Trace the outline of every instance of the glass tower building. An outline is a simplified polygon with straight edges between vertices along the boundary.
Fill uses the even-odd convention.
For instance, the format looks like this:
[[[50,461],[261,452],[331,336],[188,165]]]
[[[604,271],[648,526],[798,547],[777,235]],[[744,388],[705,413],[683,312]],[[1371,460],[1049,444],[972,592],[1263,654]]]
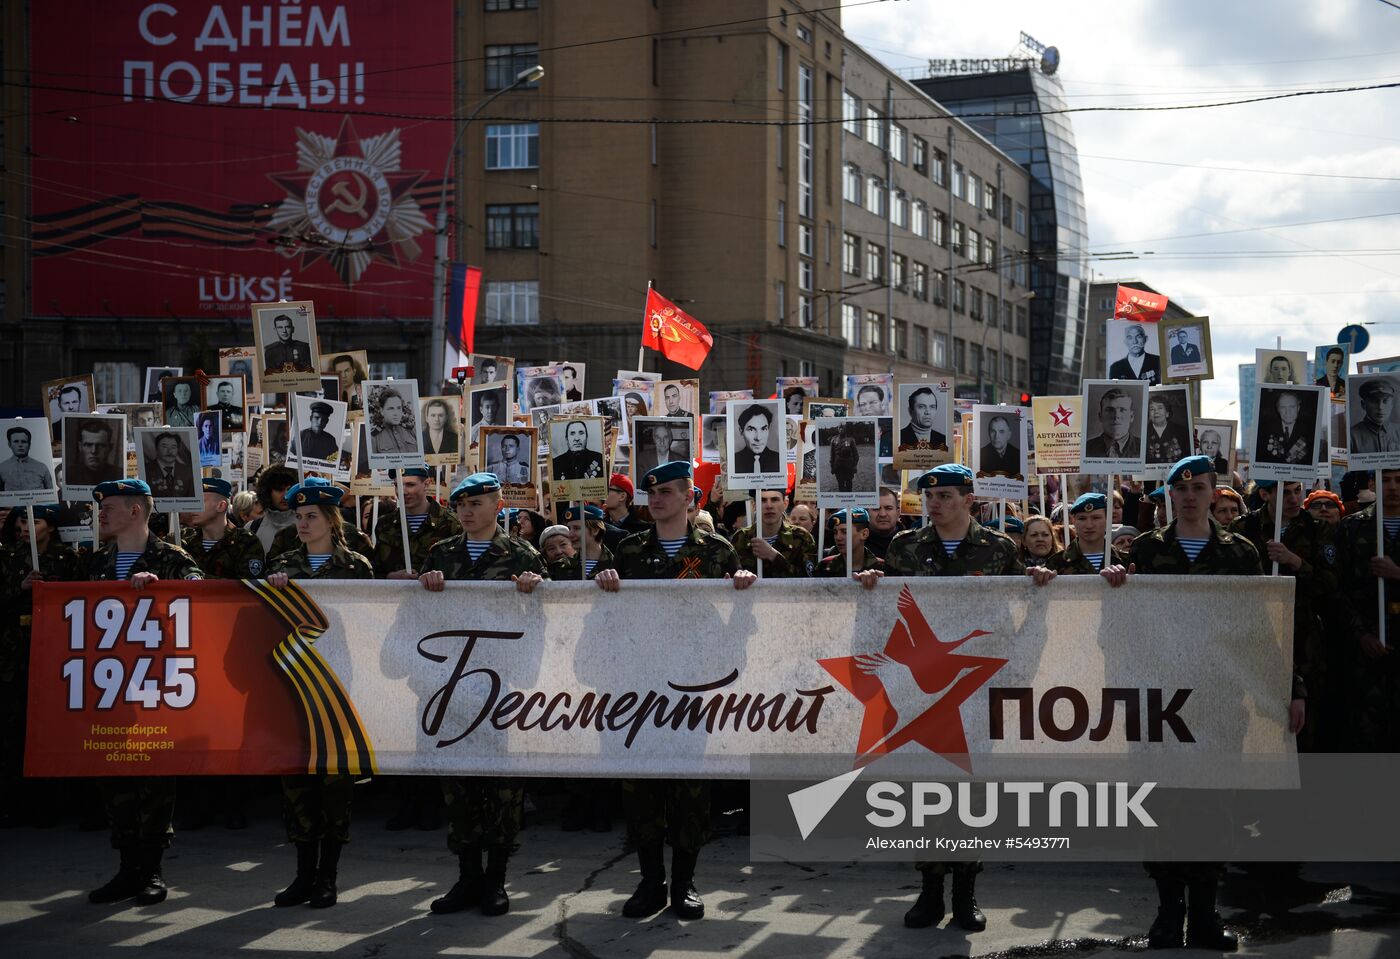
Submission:
[[[1068,115],[1052,113],[1067,106],[1058,79],[1032,66],[1003,72],[929,77],[911,81],[951,113],[957,115],[1030,172],[1029,285],[1036,295],[1030,302],[1030,381],[1032,392],[1043,395],[1079,393],[1088,297],[1086,218],[1076,145]]]

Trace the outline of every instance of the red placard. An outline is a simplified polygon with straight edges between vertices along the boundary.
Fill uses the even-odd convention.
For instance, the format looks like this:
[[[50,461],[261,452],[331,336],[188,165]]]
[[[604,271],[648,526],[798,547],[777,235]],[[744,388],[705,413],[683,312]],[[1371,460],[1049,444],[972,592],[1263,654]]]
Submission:
[[[283,299],[313,299],[322,313],[344,317],[427,316],[431,312],[432,228],[453,125],[424,119],[452,114],[453,19],[451,3],[414,4],[411,15],[392,0],[349,0],[238,4],[198,2],[115,4],[101,0],[31,4],[32,104],[32,302],[35,315],[146,317],[247,314],[248,304]]]

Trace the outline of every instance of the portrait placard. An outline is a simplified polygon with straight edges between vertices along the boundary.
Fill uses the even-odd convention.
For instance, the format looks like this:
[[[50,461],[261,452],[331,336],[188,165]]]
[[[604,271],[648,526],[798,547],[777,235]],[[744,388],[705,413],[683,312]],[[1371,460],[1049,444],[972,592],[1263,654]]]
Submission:
[[[730,403],[726,411],[727,488],[733,490],[776,489],[785,490],[787,486],[785,431],[782,400],[744,400]]]
[[[485,471],[495,473],[502,485],[502,502],[506,508],[539,509],[540,493],[537,479],[540,473],[536,467],[537,433],[533,427],[483,425],[479,435],[479,455]]]
[[[1030,413],[1029,408],[976,404],[972,411],[971,427],[964,426],[977,441],[970,444],[971,466],[974,476],[973,491],[978,496],[1019,499],[1026,497],[1028,468],[1025,435]]]
[[[838,397],[809,397],[804,400],[803,418],[808,421],[824,418],[837,418],[851,415],[852,404],[850,400]]]
[[[1081,396],[1040,396],[1032,398],[1032,433],[1034,437],[1035,459],[1036,474],[1076,474],[1080,471],[1083,425],[1083,400]]]
[[[467,409],[470,425],[471,447],[478,448],[480,427],[509,425],[509,404],[510,388],[508,382],[488,382],[483,384],[469,386],[466,396]]]
[[[163,397],[162,382],[167,379],[177,378],[183,375],[183,367],[146,367],[143,393],[144,401],[150,403],[163,404]]]
[[[623,401],[623,422],[618,441],[624,445],[631,445],[630,422],[633,417],[652,415],[651,408],[652,391],[656,381],[639,379],[619,379],[614,381],[613,396]]]
[[[637,417],[633,422],[634,433],[630,453],[629,467],[635,490],[634,502],[645,506],[647,500],[642,481],[648,471],[661,464],[674,461],[693,462],[695,420],[688,417]],[[726,418],[722,415],[716,415],[722,421]]]
[[[1400,419],[1396,395],[1400,390],[1400,372],[1353,374],[1347,383],[1348,457],[1351,470],[1400,468]]]
[[[51,504],[59,502],[59,493],[55,476],[54,459],[50,435],[50,423],[46,417],[0,419],[0,432],[4,433],[5,443],[0,449],[0,506],[11,507]]]
[[[1286,385],[1284,384],[1303,385],[1308,383],[1306,376],[1306,354],[1302,351],[1255,349],[1256,384]]]
[[[880,495],[879,474],[876,451],[876,425],[874,417],[818,418],[810,422],[815,434],[816,500],[820,509],[837,509],[860,506],[869,509],[878,508]]]
[[[421,427],[424,462],[431,466],[452,466],[462,462],[462,449],[468,445],[462,441],[461,396],[434,396],[421,398],[419,420]]]
[[[363,396],[360,384],[369,378],[369,364],[367,351],[361,350],[332,352],[322,357],[322,377],[333,376],[336,380],[334,392],[327,392],[323,386],[323,396],[328,399],[334,399],[347,404],[347,409],[352,411],[362,409]]]
[[[548,424],[550,453],[548,459],[551,496],[554,502],[590,500],[601,500],[606,496],[609,473],[605,454],[604,419],[596,416],[559,416],[551,419]]]
[[[471,385],[506,384],[508,397],[513,399],[515,378],[515,359],[511,357],[472,353],[469,358],[469,362],[473,369]]]
[[[699,380],[691,378],[675,380],[659,380],[653,384],[651,415],[673,418],[682,418],[687,417],[698,420],[700,405]]]
[[[1314,370],[1316,374],[1314,385],[1327,387],[1333,402],[1346,403],[1346,379],[1349,374],[1350,347],[1346,344],[1333,343],[1316,347],[1314,353]],[[1332,445],[1346,445],[1336,443]]]
[[[865,417],[874,416],[893,416],[894,377],[892,373],[871,373],[869,374],[847,374],[845,378],[845,395],[852,403],[853,415]]]
[[[246,430],[246,404],[245,383],[243,377],[231,375],[210,378],[204,390],[204,409],[220,413],[222,429],[226,435]]]
[[[138,476],[150,486],[156,510],[161,512],[200,511],[203,507],[203,495],[197,451],[197,439],[194,427],[167,427],[136,429],[135,444],[137,451]]]
[[[1161,357],[1165,357],[1165,382],[1181,382],[1213,378],[1209,317],[1200,316],[1170,319],[1164,318],[1157,323],[1158,345]]]
[[[722,464],[728,461],[725,455],[727,432],[727,414],[704,414],[702,418],[702,438],[700,458],[701,462]]]
[[[1111,319],[1106,321],[1105,342],[1106,366],[1106,378],[1112,380],[1138,380],[1151,385],[1159,385],[1162,381],[1161,361],[1158,352],[1158,340],[1152,328],[1153,324],[1134,320]]]
[[[197,439],[197,452],[200,468],[217,468],[223,465],[223,454],[222,412],[214,411],[200,411],[195,418],[195,427]]]
[[[261,454],[260,465],[284,465],[289,451],[289,424],[285,413],[279,411],[262,414],[254,419],[255,426],[260,430],[256,442],[252,443]]]
[[[1357,372],[1362,374],[1373,373],[1389,373],[1400,372],[1400,356],[1394,357],[1378,358],[1367,360],[1357,360]]]
[[[1328,393],[1325,388],[1311,385],[1282,385],[1274,383],[1257,383],[1255,390],[1255,421],[1249,448],[1251,478],[1309,482],[1316,477],[1319,458],[1326,457],[1326,429]],[[1400,443],[1397,443],[1395,461],[1400,466]]]
[[[818,494],[817,483],[817,432],[814,420],[802,420],[802,443],[801,456],[797,462],[795,490],[795,500],[815,503]],[[837,419],[846,417],[830,417],[829,419]]]
[[[318,353],[314,304],[308,300],[254,304],[250,307],[255,337],[255,354],[257,374],[262,391],[267,393],[319,389],[321,364]]]
[[[59,514],[57,531],[61,542],[72,544],[91,544],[94,540],[93,529],[95,502],[84,502],[62,503]]]
[[[560,368],[561,392],[563,402],[576,402],[583,401],[586,395],[585,388],[586,364],[562,360],[551,363]]]
[[[1145,467],[1146,415],[1149,382],[1145,380],[1084,380],[1082,394],[1085,425],[1081,453],[1080,473],[1100,475],[1140,475]]]
[[[355,496],[395,495],[395,484],[390,478],[387,470],[376,469],[370,466],[368,457],[369,443],[367,422],[361,417],[353,422],[350,428],[352,436],[352,467],[353,471],[350,482],[350,490]]]
[[[58,378],[42,383],[42,407],[50,424],[50,432],[54,446],[59,446],[63,441],[61,419],[65,414],[78,413],[88,413],[94,411],[94,393],[93,378],[91,374]]]
[[[744,390],[722,391],[710,391],[708,413],[713,414],[721,414],[727,411],[727,403],[731,400],[750,400],[754,398],[753,390],[749,389]]]
[[[1189,388],[1185,383],[1150,387],[1148,398],[1146,440],[1144,449],[1145,466],[1140,475],[1147,479],[1164,480],[1172,467],[1183,458],[1193,453],[1192,413],[1190,406]]]
[[[260,383],[257,377],[256,347],[252,346],[220,348],[218,352],[218,371],[221,376],[239,376],[244,382],[243,392],[249,406],[260,405],[261,394]],[[174,375],[182,375],[183,369],[175,371]]]
[[[132,404],[115,404],[99,405],[98,412],[124,415],[127,428],[125,433],[127,449],[133,449],[134,429],[141,427],[155,427],[161,424],[162,409],[160,403],[136,403]]]
[[[162,420],[166,426],[179,427],[194,427],[197,414],[204,408],[204,397],[198,378],[194,376],[164,377],[161,382]]]
[[[518,409],[522,412],[528,412],[538,407],[560,405],[563,401],[563,383],[562,368],[557,365],[546,365],[520,368],[516,370],[516,395]]]
[[[924,471],[951,460],[950,439],[952,432],[952,384],[945,380],[919,381],[898,384],[896,409],[898,437],[893,450],[893,460],[896,469]]]
[[[416,380],[366,380],[362,385],[363,402],[368,428],[369,449],[368,462],[370,467],[376,469],[390,469],[421,465],[424,461],[421,432],[418,427],[418,384]]]
[[[786,413],[790,415],[804,415],[805,399],[817,397],[820,391],[818,378],[814,376],[781,376],[776,379],[776,393],[783,402]]]
[[[304,469],[332,471],[338,468],[340,449],[348,412],[348,404],[339,401],[297,395],[292,398],[295,405],[297,432],[288,453],[287,462],[289,466],[299,465]]]

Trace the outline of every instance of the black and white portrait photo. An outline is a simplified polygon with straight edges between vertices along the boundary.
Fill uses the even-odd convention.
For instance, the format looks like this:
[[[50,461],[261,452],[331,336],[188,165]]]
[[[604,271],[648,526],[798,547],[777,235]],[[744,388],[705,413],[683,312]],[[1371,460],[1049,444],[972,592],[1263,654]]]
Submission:
[[[362,409],[362,395],[361,384],[369,378],[367,352],[362,350],[333,353],[323,357],[322,377],[334,376],[336,381],[334,392],[327,392],[323,385],[323,398],[334,399],[346,403],[350,411]]]
[[[1083,386],[1083,405],[1085,425],[1080,470],[1087,474],[1118,474],[1141,473],[1145,467],[1146,415],[1149,385],[1146,380],[1085,380]]]
[[[126,465],[126,416],[119,414],[74,414],[67,417],[65,423],[63,450],[63,478],[64,500],[92,500],[91,490],[99,483],[124,477]]]
[[[925,470],[950,460],[949,439],[952,434],[952,396],[950,386],[944,381],[900,383],[897,389],[896,420],[897,436],[893,452],[894,464],[900,469],[916,469]]]
[[[600,397],[592,401],[594,412],[605,419],[605,428],[615,436],[620,435],[623,424],[623,403],[621,399],[616,397]]]
[[[202,508],[203,498],[198,461],[196,432],[192,426],[187,428],[165,427],[137,430],[135,441],[137,450],[138,476],[150,486],[157,510],[166,512],[186,510],[196,511]]]
[[[1194,423],[1195,445],[1195,453],[1211,458],[1217,474],[1224,483],[1232,474],[1235,467],[1235,456],[1237,423],[1233,421],[1214,419],[1196,419]]]
[[[484,426],[508,426],[508,383],[489,383],[470,387],[467,396],[470,426],[471,443],[476,446],[479,441],[479,429]]]
[[[977,495],[1023,497],[1028,470],[1025,425],[1029,418],[1029,409],[990,405],[973,405],[969,435],[975,440],[969,444],[970,466],[974,474],[974,491]],[[965,429],[970,421],[964,416]]]
[[[532,485],[537,472],[535,467],[536,435],[534,428],[518,427],[498,427],[486,426],[482,432],[483,441],[481,461],[484,465],[484,470],[495,474],[503,485]]]
[[[145,371],[145,378],[144,397],[146,402],[163,403],[164,395],[162,384],[163,380],[181,377],[183,373],[183,367],[147,367]]]
[[[853,404],[853,415],[862,417],[875,416],[893,416],[894,390],[893,374],[887,373],[874,373],[872,374],[847,374],[846,379],[846,396]]]
[[[1209,378],[1213,375],[1209,323],[1209,317],[1192,317],[1173,320],[1164,319],[1158,322],[1159,349],[1166,359],[1165,380],[1174,381]]]
[[[700,406],[699,381],[694,379],[662,380],[654,384],[652,411],[653,415],[675,418],[696,417]]]
[[[555,365],[518,368],[516,372],[517,390],[517,404],[521,412],[527,412],[537,407],[560,405],[563,401],[563,380],[561,367]]]
[[[1344,344],[1329,344],[1317,347],[1315,351],[1314,368],[1316,375],[1314,385],[1327,387],[1333,400],[1342,402],[1346,401],[1346,379],[1349,368],[1349,347]]]
[[[201,467],[218,467],[222,465],[222,414],[217,411],[202,411],[196,415],[195,422],[198,458]]]
[[[4,437],[4,445],[0,449],[0,506],[13,507],[57,503],[59,498],[54,472],[54,461],[50,439],[49,422],[44,417],[0,419],[0,432]]]
[[[1396,399],[1400,386],[1400,373],[1373,373],[1351,375],[1347,384],[1348,449],[1350,469],[1400,468],[1400,419]]]
[[[735,489],[786,488],[786,451],[783,401],[775,399],[731,402],[727,410],[728,488]]]
[[[819,382],[816,376],[788,376],[776,378],[776,392],[783,401],[786,414],[802,416],[806,399],[818,397],[819,392]]]
[[[515,363],[514,358],[472,353],[469,361],[474,370],[471,383],[475,385],[498,383],[513,384]]]
[[[1163,380],[1156,331],[1153,325],[1136,321],[1111,319],[1106,322],[1105,343],[1108,380],[1139,380],[1151,385],[1158,385]]]
[[[549,471],[551,494],[556,502],[567,500],[601,499],[605,496],[609,473],[604,453],[604,428],[602,417],[558,416],[550,420],[548,426],[549,458]]]
[[[98,411],[104,413],[120,414],[125,417],[127,430],[126,434],[128,446],[132,441],[135,429],[159,426],[162,420],[163,411],[160,403],[137,403],[133,404],[115,404],[100,406]]]
[[[61,421],[63,416],[76,413],[88,413],[94,410],[93,377],[89,375],[67,377],[48,381],[43,384],[43,408],[51,425],[51,436],[54,444],[61,444],[63,439]]]
[[[689,418],[639,417],[633,421],[633,438],[631,458],[631,468],[635,486],[639,484],[640,480],[650,469],[667,462],[692,460],[692,433],[695,421]]]
[[[1181,459],[1192,454],[1193,449],[1188,387],[1184,384],[1153,387],[1149,389],[1147,415],[1146,443],[1144,448],[1146,469],[1143,475],[1156,479],[1165,479],[1167,471]]]
[[[229,433],[245,431],[246,415],[246,402],[243,378],[235,376],[210,378],[205,390],[205,410],[221,413],[223,430]]]
[[[161,384],[164,425],[176,427],[194,427],[196,415],[203,409],[202,395],[199,382],[195,376],[163,379]]]
[[[435,396],[422,398],[420,408],[420,421],[425,462],[429,465],[456,465],[462,461],[462,452],[464,445],[461,440],[460,396]]]
[[[557,364],[560,369],[561,384],[564,402],[577,402],[583,400],[586,370],[586,364],[573,362],[562,362]]]
[[[1283,385],[1258,383],[1256,387],[1255,428],[1250,451],[1250,476],[1256,479],[1307,480],[1315,478],[1320,446],[1326,456],[1326,423],[1328,395],[1324,388],[1311,385]]]
[[[1256,383],[1262,384],[1281,385],[1289,384],[1302,385],[1309,382],[1306,378],[1306,354],[1301,351],[1256,349]]]
[[[343,402],[294,395],[296,418],[296,434],[292,448],[289,452],[288,463],[299,462],[301,466],[332,470],[338,465],[339,453],[348,410],[347,405]]]
[[[351,432],[353,437],[352,468],[350,483],[351,490],[356,496],[394,494],[395,488],[386,471],[374,469],[368,463],[368,427],[362,418],[352,423]]]
[[[418,387],[417,380],[367,380],[362,385],[364,410],[369,429],[369,464],[373,469],[386,469],[419,465],[425,460],[418,420]]]
[[[293,301],[283,303],[255,304],[251,306],[261,387],[264,392],[275,392],[320,389],[320,360],[317,353],[314,306],[310,301]]]
[[[264,465],[271,464],[285,464],[289,447],[289,431],[287,417],[281,413],[256,416],[251,419],[253,433],[250,437],[249,446],[259,451]]]
[[[726,460],[724,454],[727,425],[727,414],[704,414],[701,419],[701,453],[699,458],[702,462],[723,464]]]
[[[822,418],[837,418],[851,415],[851,402],[842,398],[826,397],[817,397],[804,400],[804,419],[810,421]]]
[[[815,433],[817,503],[820,508],[842,508],[850,506],[878,507],[880,470],[876,453],[876,425],[873,417],[820,418],[809,422]]]

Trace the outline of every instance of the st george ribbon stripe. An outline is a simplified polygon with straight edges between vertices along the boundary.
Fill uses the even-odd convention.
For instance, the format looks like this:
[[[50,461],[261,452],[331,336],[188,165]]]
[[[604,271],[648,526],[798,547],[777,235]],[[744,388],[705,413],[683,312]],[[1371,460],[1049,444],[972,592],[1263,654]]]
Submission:
[[[307,773],[320,775],[344,773],[358,775],[376,772],[374,751],[359,715],[338,677],[316,650],[313,644],[330,626],[321,610],[294,581],[279,590],[260,580],[242,580],[243,584],[257,595],[287,623],[291,631],[273,650],[274,661],[296,690],[308,723],[310,748]]]

